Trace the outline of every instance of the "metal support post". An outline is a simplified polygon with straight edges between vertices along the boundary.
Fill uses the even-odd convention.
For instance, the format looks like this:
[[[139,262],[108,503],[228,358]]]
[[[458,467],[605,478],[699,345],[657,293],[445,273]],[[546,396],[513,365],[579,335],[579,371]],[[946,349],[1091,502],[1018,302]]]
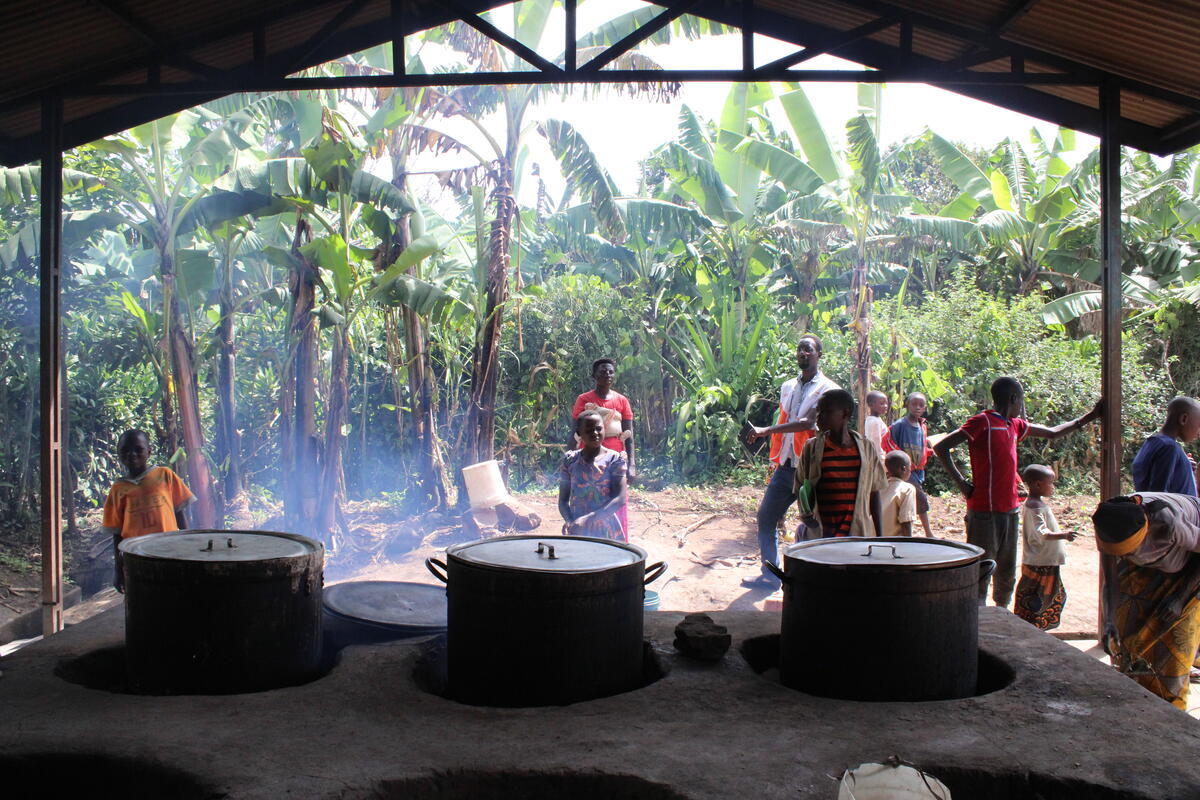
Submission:
[[[61,409],[61,363],[60,332],[62,201],[62,130],[63,108],[61,96],[46,96],[42,104],[42,129],[44,153],[41,162],[40,193],[40,438],[42,597],[43,632],[46,637],[63,629],[61,478],[62,474]]]
[[[1120,494],[1122,385],[1121,378],[1122,270],[1121,243],[1121,186],[1120,161],[1121,147],[1116,133],[1120,115],[1120,87],[1110,81],[1100,86],[1100,105],[1102,120],[1100,146],[1102,293],[1101,390],[1105,405],[1101,423],[1101,497],[1105,498]]]
[[[1105,499],[1120,494],[1121,442],[1121,343],[1122,273],[1120,216],[1121,208],[1120,142],[1117,136],[1117,125],[1120,119],[1120,86],[1109,79],[1099,87],[1101,120],[1100,155],[1101,213],[1100,222],[1102,274],[1101,283],[1102,336],[1101,343],[1101,393],[1104,403],[1101,425],[1101,461],[1100,498]],[[1098,628],[1102,642],[1106,641],[1106,621],[1105,561],[1112,557],[1100,554],[1099,585]]]

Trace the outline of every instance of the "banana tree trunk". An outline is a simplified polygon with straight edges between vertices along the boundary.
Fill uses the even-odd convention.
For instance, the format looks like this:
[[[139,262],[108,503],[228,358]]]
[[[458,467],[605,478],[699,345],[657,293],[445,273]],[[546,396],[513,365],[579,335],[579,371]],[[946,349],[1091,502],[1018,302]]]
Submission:
[[[329,387],[325,423],[324,456],[322,460],[321,483],[315,531],[326,546],[332,546],[334,542],[335,525],[340,518],[343,489],[343,458],[345,437],[343,432],[348,416],[348,363],[349,347],[348,328],[342,324],[334,328],[334,340],[332,349]]]
[[[191,509],[189,523],[194,527],[210,528],[216,526],[216,513],[210,469],[203,453],[204,440],[199,407],[198,384],[195,371],[195,360],[193,346],[186,332],[177,295],[173,260],[169,245],[160,242],[161,271],[167,323],[169,327],[168,350],[174,392],[185,449],[187,482],[196,500]]]
[[[67,361],[66,354],[67,333],[64,329],[60,337],[61,393],[61,438],[64,450],[62,461],[62,478],[64,485],[62,495],[63,508],[66,521],[66,533],[73,538],[79,535],[76,502],[77,478],[71,462],[70,453],[71,430],[70,417],[70,396],[66,368]]]
[[[871,389],[871,359],[870,342],[872,291],[868,283],[865,262],[859,261],[853,271],[851,286],[851,296],[854,304],[853,313],[856,342],[855,367],[855,391],[858,410],[858,430],[863,433],[866,415],[866,395]]]
[[[317,267],[300,253],[301,240],[311,240],[311,231],[303,220],[299,220],[293,243],[289,287],[292,301],[288,337],[289,368],[280,409],[290,410],[290,423],[287,427],[289,439],[282,451],[288,456],[283,465],[285,484],[285,517],[299,532],[313,532],[318,506],[319,461],[315,406],[316,402],[317,328],[314,314]]]
[[[470,405],[468,411],[464,466],[492,459],[494,455],[495,399],[504,303],[507,298],[511,232],[515,203],[512,193],[512,179],[511,164],[502,160],[497,162],[494,172],[495,188],[493,192],[497,215],[492,223],[488,247],[489,258],[486,279],[486,300],[484,314],[477,328],[472,375]]]
[[[232,260],[227,252],[224,262],[219,302],[220,321],[218,327],[219,352],[218,365],[218,428],[216,440],[218,462],[222,471],[222,507],[219,516],[223,520],[226,510],[236,501],[241,490],[240,451],[240,438],[236,425],[237,413],[235,391],[235,340]]]

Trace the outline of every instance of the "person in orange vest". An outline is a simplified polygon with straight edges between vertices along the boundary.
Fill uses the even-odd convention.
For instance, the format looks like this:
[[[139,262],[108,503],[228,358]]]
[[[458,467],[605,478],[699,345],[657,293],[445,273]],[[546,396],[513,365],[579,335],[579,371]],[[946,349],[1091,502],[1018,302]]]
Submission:
[[[756,519],[762,562],[761,575],[744,579],[741,584],[749,588],[778,589],[779,581],[765,566],[766,562],[778,562],[777,526],[798,496],[793,485],[801,449],[814,432],[817,401],[826,391],[841,388],[819,370],[822,348],[820,338],[808,333],[798,341],[797,352],[798,377],[790,379],[781,386],[779,416],[775,426],[753,427],[748,437],[751,442],[765,436],[771,436],[770,459],[775,467],[757,511]]]

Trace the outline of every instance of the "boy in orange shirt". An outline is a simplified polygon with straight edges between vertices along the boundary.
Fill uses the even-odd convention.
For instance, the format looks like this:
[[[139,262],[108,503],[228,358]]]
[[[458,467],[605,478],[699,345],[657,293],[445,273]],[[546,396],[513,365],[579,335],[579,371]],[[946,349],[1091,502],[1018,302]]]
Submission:
[[[113,535],[115,572],[114,585],[120,593],[124,591],[122,561],[118,545],[122,539],[153,533],[174,531],[187,528],[183,509],[194,500],[193,495],[180,478],[166,466],[147,467],[150,449],[148,436],[141,430],[128,430],[118,440],[118,456],[126,471],[126,476],[118,479],[111,488],[105,501],[102,526],[104,530]]]

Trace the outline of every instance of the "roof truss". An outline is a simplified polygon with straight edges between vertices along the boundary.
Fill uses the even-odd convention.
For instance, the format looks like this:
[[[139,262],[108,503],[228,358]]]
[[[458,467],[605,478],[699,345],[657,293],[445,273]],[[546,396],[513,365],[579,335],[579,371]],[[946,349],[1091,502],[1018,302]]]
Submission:
[[[1116,124],[1120,142],[1161,154],[1200,142],[1200,98],[1112,73],[1004,38],[1005,32],[1036,7],[1038,0],[1015,0],[985,30],[914,9],[912,0],[830,0],[868,19],[848,30],[757,6],[754,0],[659,0],[660,14],[582,65],[577,59],[575,0],[565,0],[567,52],[559,65],[480,17],[482,10],[507,4],[483,0],[297,0],[286,7],[291,14],[328,10],[326,21],[304,38],[280,43],[268,33],[280,10],[242,19],[196,40],[173,40],[133,13],[123,0],[87,0],[91,6],[116,20],[146,46],[146,51],[80,76],[67,76],[56,85],[35,87],[0,103],[0,117],[40,103],[43,96],[110,99],[102,109],[64,121],[64,145],[71,147],[221,95],[238,92],[393,86],[674,81],[924,82],[1091,133],[1101,132],[1100,108],[1038,90],[1053,86],[1113,87],[1177,106],[1181,115],[1170,124],[1156,127],[1126,117]],[[610,68],[613,62],[688,12],[742,29],[743,55],[740,69],[633,71]],[[458,19],[530,64],[533,70],[506,72],[405,74],[403,36]],[[399,69],[392,76],[290,77],[300,70],[390,40]],[[243,62],[220,66],[200,60],[192,53],[209,42],[240,37],[253,44]],[[961,42],[964,52],[948,60],[938,60],[913,51],[914,33],[931,32]],[[799,51],[761,66],[755,63],[753,35],[758,32],[797,44]],[[22,163],[40,156],[38,134],[0,140],[0,162]],[[866,65],[864,70],[796,69],[821,54],[831,54]],[[386,24],[355,22],[361,13],[384,5]],[[883,32],[894,33],[899,46],[890,44]],[[162,78],[169,67],[174,80]]]

